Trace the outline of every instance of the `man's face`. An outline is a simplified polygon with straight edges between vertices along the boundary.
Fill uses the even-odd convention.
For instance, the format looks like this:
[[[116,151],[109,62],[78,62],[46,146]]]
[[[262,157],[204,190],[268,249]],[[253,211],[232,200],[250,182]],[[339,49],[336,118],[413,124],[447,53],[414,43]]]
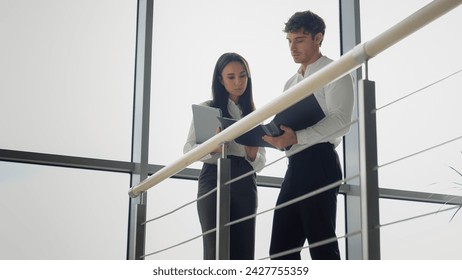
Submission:
[[[319,57],[319,37],[323,35],[319,32],[314,38],[309,34],[300,31],[298,32],[289,32],[286,37],[288,41],[290,50],[295,63],[299,63],[306,66],[316,61]]]

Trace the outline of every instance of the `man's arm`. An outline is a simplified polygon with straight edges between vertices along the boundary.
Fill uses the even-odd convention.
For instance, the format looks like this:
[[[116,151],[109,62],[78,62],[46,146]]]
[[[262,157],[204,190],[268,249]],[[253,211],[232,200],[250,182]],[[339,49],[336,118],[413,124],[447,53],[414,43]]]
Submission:
[[[264,136],[263,140],[280,149],[296,144],[305,145],[313,145],[321,141],[324,142],[332,141],[345,135],[349,130],[354,102],[354,93],[351,75],[346,75],[335,82],[328,85],[324,88],[325,92],[327,110],[326,117],[314,125],[301,130],[296,131],[284,126],[280,127],[285,131],[281,136],[277,137]]]
[[[342,137],[349,132],[350,128],[351,119],[354,103],[354,90],[351,75],[347,75],[336,81],[326,86],[325,89],[326,104],[327,108],[326,117],[314,125],[305,129],[296,132],[298,144],[305,145],[313,145],[321,141],[323,142],[334,141],[338,138]]]

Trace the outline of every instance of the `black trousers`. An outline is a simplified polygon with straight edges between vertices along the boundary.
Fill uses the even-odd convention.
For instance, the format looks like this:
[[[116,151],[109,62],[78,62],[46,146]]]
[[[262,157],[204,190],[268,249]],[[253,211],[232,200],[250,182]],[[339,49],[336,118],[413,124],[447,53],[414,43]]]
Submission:
[[[272,255],[303,246],[306,239],[311,244],[335,237],[337,201],[339,187],[330,190],[283,208],[274,211],[270,251],[270,255]],[[289,163],[277,201],[277,205],[335,182],[342,178],[339,160],[333,145],[329,143],[320,143],[305,150],[289,158]],[[310,249],[311,258],[315,260],[340,259],[340,255],[337,241]],[[301,259],[300,250],[271,259]]]
[[[257,197],[256,176],[254,174],[231,183],[231,192],[230,221],[254,214],[257,212]],[[230,226],[230,259],[237,260],[249,260],[254,259],[255,251],[255,226],[256,219],[254,218]],[[216,191],[212,194],[197,202],[197,208],[202,231],[205,232],[216,227]],[[217,187],[217,166],[210,164],[204,164],[199,177],[198,198]],[[253,170],[250,164],[242,157],[228,156],[231,160],[231,179]],[[214,232],[203,236],[203,259],[210,260],[216,259],[216,234]]]

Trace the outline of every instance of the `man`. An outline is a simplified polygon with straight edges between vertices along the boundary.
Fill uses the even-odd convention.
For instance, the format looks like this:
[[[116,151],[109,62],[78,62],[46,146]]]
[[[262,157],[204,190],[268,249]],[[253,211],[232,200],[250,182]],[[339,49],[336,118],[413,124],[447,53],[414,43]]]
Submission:
[[[276,137],[264,136],[263,139],[279,149],[290,147],[286,154],[304,147],[309,147],[289,157],[288,168],[285,175],[277,201],[277,205],[341,180],[342,174],[338,156],[335,150],[342,138],[349,130],[354,101],[354,93],[351,76],[347,75],[340,79],[314,92],[316,99],[326,116],[313,126],[296,131],[282,124],[283,135]],[[270,250],[271,259],[301,259],[300,252],[306,239],[310,245],[311,259],[341,259],[335,233],[336,223],[337,198],[339,186],[289,206],[277,209],[274,214]],[[296,12],[287,22],[284,30],[294,62],[301,65],[296,74],[289,79],[285,85],[284,90],[288,89],[333,61],[322,54],[320,49],[325,33],[325,24],[322,18],[310,11]],[[329,239],[336,240],[320,246],[320,242]]]

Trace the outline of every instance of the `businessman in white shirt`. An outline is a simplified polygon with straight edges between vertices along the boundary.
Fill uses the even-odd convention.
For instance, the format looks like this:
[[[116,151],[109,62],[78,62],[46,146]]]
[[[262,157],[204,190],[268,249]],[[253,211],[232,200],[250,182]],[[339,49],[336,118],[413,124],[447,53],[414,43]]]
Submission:
[[[295,131],[291,128],[282,125],[283,135],[276,137],[264,136],[263,139],[279,149],[287,149],[286,153],[291,154],[295,151],[304,148],[301,152],[289,156],[288,166],[277,201],[277,205],[311,192],[342,179],[342,172],[336,149],[344,135],[349,132],[354,101],[354,93],[351,75],[347,75],[313,92],[325,115],[318,123],[300,130]],[[286,207],[275,210],[274,214],[270,250],[271,259],[301,259],[300,252],[306,239],[310,245],[310,254],[312,259],[332,260],[341,259],[335,233],[336,227],[337,197],[340,187],[336,187]],[[329,64],[332,60],[322,54],[320,49],[325,33],[325,24],[323,19],[311,11],[296,12],[287,22],[284,30],[294,62],[301,65],[298,70],[286,83],[284,89],[288,89],[314,73]],[[335,240],[322,245],[318,242],[328,240]]]

